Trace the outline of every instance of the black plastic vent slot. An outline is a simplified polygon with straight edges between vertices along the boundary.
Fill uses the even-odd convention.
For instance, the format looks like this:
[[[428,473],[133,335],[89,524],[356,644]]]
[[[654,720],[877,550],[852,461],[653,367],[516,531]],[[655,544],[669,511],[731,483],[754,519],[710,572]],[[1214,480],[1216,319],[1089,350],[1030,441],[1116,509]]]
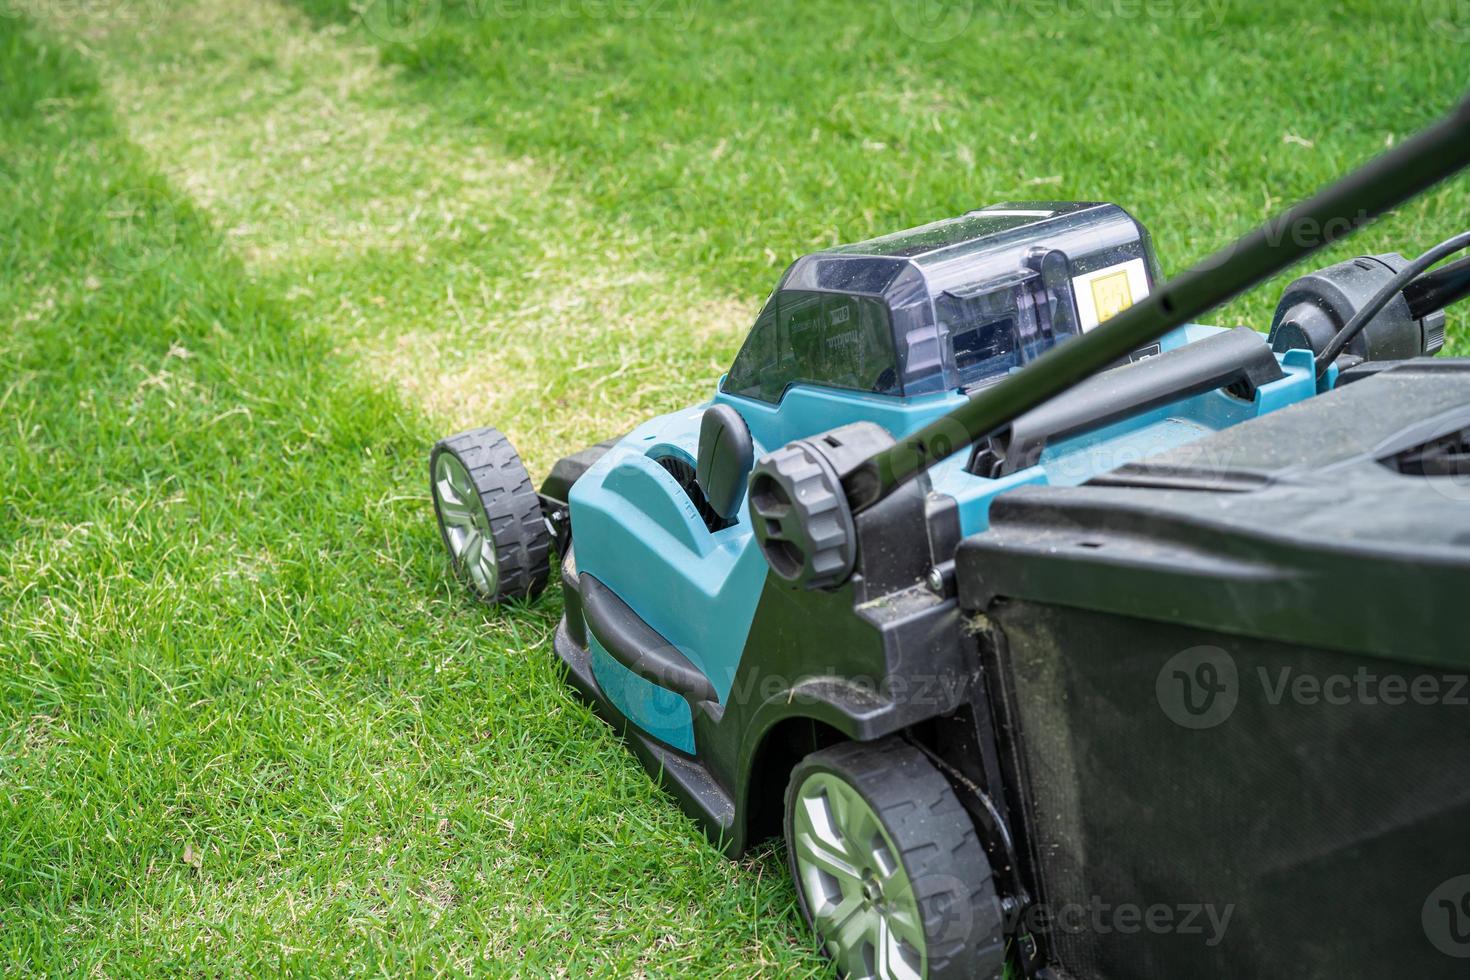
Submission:
[[[710,505],[696,479],[696,468],[683,459],[675,456],[662,456],[654,459],[662,468],[675,478],[693,503],[699,515],[707,527],[712,533],[731,526],[734,522],[725,520]]]
[[[1378,460],[1381,464],[1402,474],[1414,476],[1463,477],[1470,476],[1470,426],[1416,445]]]

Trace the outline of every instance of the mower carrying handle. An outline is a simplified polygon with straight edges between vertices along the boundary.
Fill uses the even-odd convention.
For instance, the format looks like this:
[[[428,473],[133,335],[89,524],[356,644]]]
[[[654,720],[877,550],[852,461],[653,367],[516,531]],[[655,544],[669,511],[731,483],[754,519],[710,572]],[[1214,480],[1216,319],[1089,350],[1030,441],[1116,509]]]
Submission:
[[[1219,388],[1227,388],[1240,397],[1253,400],[1256,388],[1284,377],[1283,370],[1259,332],[1243,326],[1093,376],[1016,419],[1006,432],[991,441],[1002,451],[1001,475],[1036,464],[1049,441],[1090,431],[1129,416]]]
[[[947,414],[868,459],[841,477],[843,493],[853,513],[871,506],[916,475],[974,442],[996,435],[1031,410],[1089,376],[1270,277],[1470,165],[1470,98],[1466,98],[1445,118],[1181,274],[1095,330],[1057,346],[999,384],[984,389]]]

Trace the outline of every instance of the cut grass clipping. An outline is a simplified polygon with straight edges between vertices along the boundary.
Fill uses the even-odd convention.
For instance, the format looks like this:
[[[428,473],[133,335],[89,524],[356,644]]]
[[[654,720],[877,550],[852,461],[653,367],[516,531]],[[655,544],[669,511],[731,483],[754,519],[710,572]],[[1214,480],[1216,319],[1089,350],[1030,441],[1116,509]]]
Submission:
[[[0,543],[0,973],[557,971],[579,974],[819,974],[776,848],[737,865],[724,862],[560,681],[549,644],[561,597],[489,612],[467,601],[446,570],[425,489],[426,449],[441,434],[488,423],[505,429],[539,478],[557,457],[706,395],[783,266],[798,254],[1005,200],[1072,197],[1118,201],[1150,226],[1167,269],[1183,265],[1433,118],[1462,91],[1470,25],[1453,1],[1295,9],[1268,3],[927,3],[469,2],[60,2],[0,3]],[[1443,187],[1323,257],[1420,249],[1462,228],[1470,197],[1464,180]],[[1265,327],[1283,280],[1212,318]],[[1451,353],[1465,337],[1451,311]]]

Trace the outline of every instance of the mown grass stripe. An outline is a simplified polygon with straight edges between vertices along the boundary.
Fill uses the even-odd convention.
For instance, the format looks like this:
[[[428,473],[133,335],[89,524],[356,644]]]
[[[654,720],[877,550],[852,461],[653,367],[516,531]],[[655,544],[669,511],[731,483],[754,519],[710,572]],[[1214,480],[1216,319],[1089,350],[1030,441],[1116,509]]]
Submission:
[[[53,37],[11,18],[0,23],[0,209],[12,219],[0,304],[11,324],[0,340],[0,486],[5,486],[0,604],[0,972],[143,974],[178,972],[569,970],[573,972],[812,968],[817,963],[795,943],[789,886],[760,858],[763,875],[726,863],[660,795],[604,727],[566,693],[547,649],[557,598],[491,615],[466,601],[446,575],[422,487],[424,452],[438,430],[396,392],[365,379],[337,336],[236,255],[227,236],[124,138],[88,67]]]

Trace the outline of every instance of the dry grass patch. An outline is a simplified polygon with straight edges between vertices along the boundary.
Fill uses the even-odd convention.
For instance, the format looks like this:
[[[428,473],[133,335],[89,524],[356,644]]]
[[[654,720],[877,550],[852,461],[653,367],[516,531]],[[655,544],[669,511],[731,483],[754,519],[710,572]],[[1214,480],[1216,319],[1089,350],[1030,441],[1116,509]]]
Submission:
[[[252,274],[277,284],[304,318],[323,324],[366,370],[398,387],[446,432],[478,425],[498,424],[523,446],[533,470],[544,470],[561,454],[626,429],[641,417],[705,398],[753,317],[757,302],[710,292],[694,275],[668,271],[651,237],[604,221],[561,180],[556,162],[503,155],[478,132],[448,126],[399,90],[396,71],[342,27],[316,27],[295,9],[275,2],[240,4],[217,0],[136,9],[136,17],[120,17],[103,6],[38,2],[31,9],[96,61],[126,130],[170,181],[207,212]]]

